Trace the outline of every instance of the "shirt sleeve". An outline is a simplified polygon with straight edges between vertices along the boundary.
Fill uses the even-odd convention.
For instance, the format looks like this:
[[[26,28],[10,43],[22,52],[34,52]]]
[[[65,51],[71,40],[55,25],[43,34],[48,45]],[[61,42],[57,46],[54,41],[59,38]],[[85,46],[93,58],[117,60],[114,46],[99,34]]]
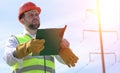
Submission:
[[[55,57],[57,60],[58,61],[63,64],[65,64],[61,57],[59,55],[55,55]]]
[[[11,35],[7,42],[6,42],[4,55],[3,58],[6,62],[7,64],[11,66],[15,64],[17,62],[21,62],[22,59],[17,59],[17,58],[13,56],[13,53],[16,49],[17,44],[18,46],[18,41],[16,39],[14,35]]]

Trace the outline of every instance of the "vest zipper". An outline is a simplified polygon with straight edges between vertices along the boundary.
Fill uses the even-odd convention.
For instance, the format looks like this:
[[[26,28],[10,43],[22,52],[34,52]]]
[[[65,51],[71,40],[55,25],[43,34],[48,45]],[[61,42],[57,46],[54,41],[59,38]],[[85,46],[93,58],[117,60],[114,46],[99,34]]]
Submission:
[[[46,73],[46,60],[44,55],[44,73]]]

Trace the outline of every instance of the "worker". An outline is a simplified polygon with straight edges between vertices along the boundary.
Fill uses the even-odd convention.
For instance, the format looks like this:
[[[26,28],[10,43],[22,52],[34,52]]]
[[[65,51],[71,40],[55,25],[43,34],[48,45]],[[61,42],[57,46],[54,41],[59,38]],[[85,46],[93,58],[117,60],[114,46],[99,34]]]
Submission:
[[[35,3],[31,2],[27,2],[20,6],[18,13],[18,19],[20,22],[24,27],[24,31],[19,35],[11,35],[7,42],[6,46],[5,47],[5,52],[4,59],[8,65],[12,67],[13,73],[55,73],[55,69],[54,56],[60,62],[70,67],[74,67],[78,60],[78,57],[70,50],[69,46],[69,42],[65,39],[63,39],[60,43],[60,49],[58,55],[54,55],[42,56],[41,55],[37,56],[38,55],[33,56],[32,54],[37,54],[41,52],[44,48],[45,40],[43,39],[35,39],[36,35],[36,32],[40,25],[40,19],[39,15],[41,12],[41,8],[37,6],[36,5]]]

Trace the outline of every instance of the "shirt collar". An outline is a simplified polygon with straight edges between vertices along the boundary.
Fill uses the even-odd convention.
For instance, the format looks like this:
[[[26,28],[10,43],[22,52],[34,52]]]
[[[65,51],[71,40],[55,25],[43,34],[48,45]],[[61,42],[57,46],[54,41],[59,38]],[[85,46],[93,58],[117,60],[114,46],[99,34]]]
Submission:
[[[36,36],[36,34],[34,35],[30,34],[25,28],[23,31],[23,34],[27,34],[33,38],[37,37]]]

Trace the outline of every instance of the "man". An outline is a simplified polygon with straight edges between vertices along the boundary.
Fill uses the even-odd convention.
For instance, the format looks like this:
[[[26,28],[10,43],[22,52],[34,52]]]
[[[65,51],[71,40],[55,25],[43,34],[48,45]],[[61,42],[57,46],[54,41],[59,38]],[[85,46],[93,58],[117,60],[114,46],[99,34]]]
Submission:
[[[19,10],[18,17],[19,21],[22,23],[25,28],[24,32],[20,35],[15,36],[13,35],[10,37],[5,48],[5,54],[4,58],[7,63],[7,64],[11,66],[13,70],[13,73],[55,73],[54,58],[54,57],[50,55],[48,56],[32,56],[32,54],[37,54],[41,52],[44,48],[45,39],[35,39],[37,29],[39,28],[40,24],[39,15],[41,11],[40,7],[37,7],[34,3],[30,2],[26,2],[21,6]],[[69,42],[66,40],[64,38],[60,44],[60,48],[59,55],[55,57],[60,61],[60,62],[65,64],[69,66],[69,67],[74,66],[75,66],[75,63],[77,63],[78,57],[74,55],[72,51],[70,50],[69,46]]]

